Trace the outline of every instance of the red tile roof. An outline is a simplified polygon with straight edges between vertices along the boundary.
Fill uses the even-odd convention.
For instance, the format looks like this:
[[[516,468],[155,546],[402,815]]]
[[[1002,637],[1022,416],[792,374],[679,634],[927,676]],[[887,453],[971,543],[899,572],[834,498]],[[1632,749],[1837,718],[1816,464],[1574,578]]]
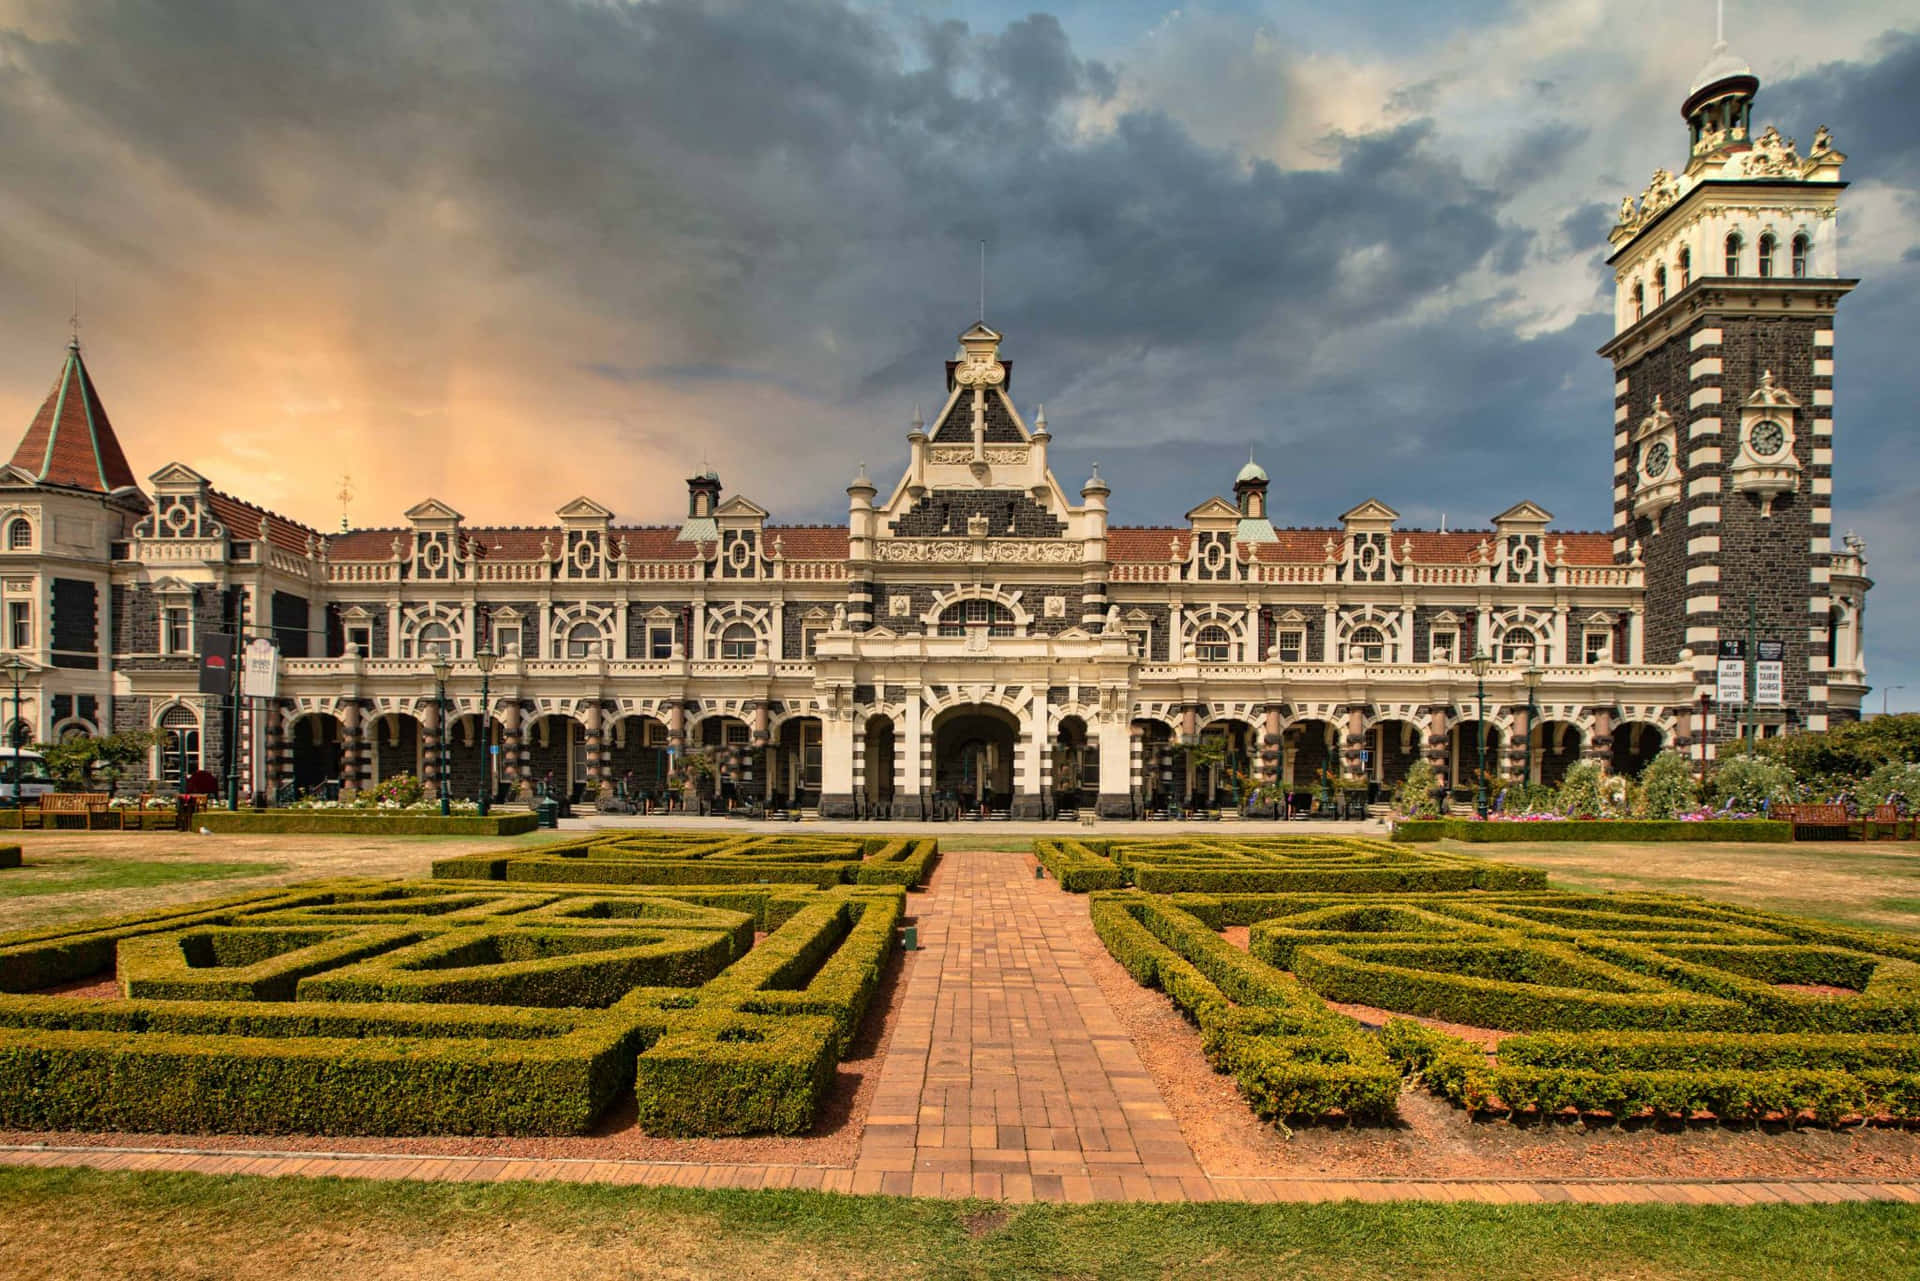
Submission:
[[[1404,544],[1411,540],[1413,561],[1428,564],[1462,564],[1472,562],[1483,539],[1491,543],[1498,535],[1492,530],[1446,531],[1392,530],[1394,555],[1398,556]],[[1164,562],[1170,559],[1169,542],[1176,539],[1183,559],[1187,551],[1188,530],[1169,527],[1112,527],[1107,534],[1110,560],[1133,562]],[[1336,527],[1276,529],[1276,542],[1251,544],[1255,558],[1263,562],[1325,562],[1327,539],[1332,538],[1338,548],[1344,547],[1344,531]],[[1602,566],[1614,564],[1611,535],[1604,532],[1545,530],[1545,547],[1550,560],[1557,546],[1563,543],[1567,564]]]
[[[1174,556],[1169,544],[1177,543],[1179,556],[1185,558],[1191,531],[1169,527],[1110,527],[1108,533],[1108,554],[1110,560],[1142,562],[1167,562]]]
[[[77,343],[70,344],[60,374],[13,455],[12,464],[45,483],[106,493],[138,485],[89,376]]]
[[[208,504],[214,515],[227,528],[230,538],[251,540],[258,539],[262,517],[267,520],[269,541],[272,545],[297,555],[306,555],[309,537],[317,541],[320,535],[309,527],[210,487],[207,491]]]
[[[779,539],[783,555],[789,559],[814,560],[845,560],[849,551],[849,535],[845,526],[769,526],[766,531],[769,549],[775,539]]]

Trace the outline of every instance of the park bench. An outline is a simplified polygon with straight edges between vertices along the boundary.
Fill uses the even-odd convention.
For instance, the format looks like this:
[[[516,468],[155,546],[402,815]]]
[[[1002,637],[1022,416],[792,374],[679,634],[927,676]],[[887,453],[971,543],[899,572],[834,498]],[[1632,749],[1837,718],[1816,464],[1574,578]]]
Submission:
[[[1851,838],[1851,819],[1845,806],[1834,804],[1815,804],[1786,807],[1784,816],[1792,826],[1794,840],[1846,840]]]
[[[40,797],[37,807],[22,807],[22,827],[61,828],[77,827],[91,830],[102,826],[109,809],[109,793],[50,793]]]
[[[1897,805],[1883,804],[1874,808],[1864,828],[1863,835],[1865,839],[1899,839],[1900,824],[1904,821]]]

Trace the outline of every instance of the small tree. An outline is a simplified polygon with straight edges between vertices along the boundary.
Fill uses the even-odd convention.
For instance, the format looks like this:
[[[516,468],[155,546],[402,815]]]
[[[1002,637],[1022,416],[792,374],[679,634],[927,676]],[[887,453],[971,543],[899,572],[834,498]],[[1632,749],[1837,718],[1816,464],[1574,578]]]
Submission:
[[[1710,777],[1708,787],[1709,799],[1718,809],[1742,812],[1756,812],[1791,802],[1794,780],[1793,771],[1782,763],[1764,756],[1735,755],[1722,760]]]
[[[1431,764],[1422,756],[1412,762],[1405,777],[1394,791],[1393,803],[1397,812],[1408,818],[1436,818],[1439,813],[1438,805],[1432,794],[1437,784],[1437,776]]]
[[[42,755],[57,783],[65,790],[84,790],[104,782],[110,795],[116,790],[118,781],[128,770],[142,762],[158,736],[156,731],[122,731],[104,736],[76,735],[54,743],[35,744],[32,749]]]
[[[1556,809],[1569,818],[1599,818],[1605,811],[1604,771],[1600,761],[1580,760],[1571,765],[1564,776],[1556,797]]]
[[[1667,820],[1694,807],[1698,800],[1698,788],[1690,762],[1679,752],[1668,750],[1658,754],[1647,764],[1640,777],[1640,794],[1636,812],[1641,818]]]
[[[1904,811],[1909,811],[1920,802],[1920,764],[1901,762],[1889,762],[1876,769],[1858,784],[1855,794],[1861,806],[1871,807],[1894,803]]]

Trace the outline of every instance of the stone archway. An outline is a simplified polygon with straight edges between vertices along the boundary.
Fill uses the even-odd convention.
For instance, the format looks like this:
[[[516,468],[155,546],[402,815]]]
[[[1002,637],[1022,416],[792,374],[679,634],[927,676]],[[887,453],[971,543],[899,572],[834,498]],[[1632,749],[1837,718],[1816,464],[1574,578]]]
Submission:
[[[1069,715],[1061,719],[1050,748],[1048,764],[1049,784],[1055,813],[1093,807],[1098,800],[1099,762],[1097,743],[1092,741],[1086,721],[1080,715]]]
[[[978,704],[953,707],[936,716],[933,726],[935,800],[955,807],[962,813],[1003,812],[1011,810],[1017,769],[1015,757],[1020,725],[1014,715],[1000,708]]]
[[[343,739],[338,718],[329,713],[313,713],[297,718],[289,728],[288,739],[291,750],[292,781],[298,793],[303,796],[317,792],[334,796],[343,782]]]
[[[893,718],[882,713],[867,717],[862,738],[863,762],[863,804],[867,814],[878,817],[891,817],[895,801],[896,735]]]
[[[1581,758],[1584,745],[1580,728],[1576,723],[1562,720],[1543,720],[1530,734],[1533,763],[1531,781],[1550,787],[1559,787],[1568,769]]]
[[[1611,733],[1610,760],[1611,772],[1635,779],[1665,746],[1665,736],[1660,726],[1646,721],[1626,721],[1614,725]]]

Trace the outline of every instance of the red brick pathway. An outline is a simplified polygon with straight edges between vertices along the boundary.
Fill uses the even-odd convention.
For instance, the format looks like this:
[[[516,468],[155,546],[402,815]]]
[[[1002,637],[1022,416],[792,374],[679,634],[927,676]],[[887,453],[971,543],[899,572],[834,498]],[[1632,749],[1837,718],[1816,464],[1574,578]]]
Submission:
[[[428,1156],[44,1146],[0,1147],[0,1164],[276,1176],[487,1182],[532,1180],[714,1188],[781,1188],[1033,1201],[1148,1200],[1334,1201],[1429,1200],[1528,1204],[1558,1201],[1741,1205],[1881,1200],[1920,1204],[1920,1183],[1641,1180],[1287,1179],[1209,1176],[1201,1170],[1152,1080],[1066,932],[1065,922],[1086,910],[1086,900],[1032,879],[1030,859],[1014,852],[947,855],[927,892],[911,899],[923,950],[907,958],[904,995],[854,1167]]]
[[[912,900],[923,951],[912,958],[899,1018],[885,1055],[856,1165],[856,1190],[925,1194],[979,1190],[986,1195],[1112,1199],[1201,1194],[1207,1180],[1159,1091],[1067,933],[1068,914],[1085,913],[1085,902],[1033,881],[1029,858],[1019,853],[970,853],[943,860],[927,893]]]

